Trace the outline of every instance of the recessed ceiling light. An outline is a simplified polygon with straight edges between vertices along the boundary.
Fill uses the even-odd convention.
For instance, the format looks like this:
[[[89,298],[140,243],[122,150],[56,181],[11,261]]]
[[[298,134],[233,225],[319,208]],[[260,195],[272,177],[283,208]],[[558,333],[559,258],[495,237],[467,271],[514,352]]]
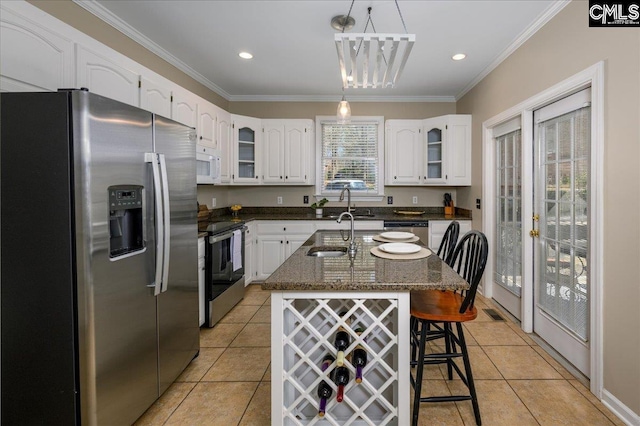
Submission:
[[[253,55],[251,53],[247,52],[240,52],[239,55],[241,58],[246,59],[252,59],[253,57]]]
[[[452,59],[458,61],[463,59],[466,58],[466,54],[462,53],[460,53],[452,56]]]

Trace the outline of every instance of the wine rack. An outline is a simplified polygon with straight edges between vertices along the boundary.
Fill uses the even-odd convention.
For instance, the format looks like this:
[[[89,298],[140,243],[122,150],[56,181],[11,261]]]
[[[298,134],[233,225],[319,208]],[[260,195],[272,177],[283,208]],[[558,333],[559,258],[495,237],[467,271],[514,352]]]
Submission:
[[[409,292],[272,292],[272,425],[395,425],[408,424],[409,386],[409,357],[408,353],[409,315]],[[335,360],[323,373],[321,369],[322,360],[326,354],[336,354],[333,340],[340,326],[350,334],[350,343],[345,352],[347,356],[344,365],[349,369],[350,379],[344,390],[344,401],[336,402],[337,386],[329,377],[336,366]],[[350,354],[360,344],[367,352],[368,362],[364,369],[362,383],[355,383],[355,368],[352,364]],[[318,416],[318,404],[317,387],[323,379],[333,388],[333,395],[327,403],[326,414],[322,417]],[[364,330],[359,337],[355,331],[358,327]]]

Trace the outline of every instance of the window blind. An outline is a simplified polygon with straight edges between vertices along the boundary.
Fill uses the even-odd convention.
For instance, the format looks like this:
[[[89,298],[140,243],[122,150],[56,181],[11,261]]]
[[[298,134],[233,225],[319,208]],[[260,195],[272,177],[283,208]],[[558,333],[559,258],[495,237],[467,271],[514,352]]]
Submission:
[[[365,194],[378,192],[379,182],[379,176],[378,123],[370,122],[353,122],[348,124],[322,123],[322,156],[321,160],[322,174],[322,185],[321,189],[323,193],[340,192],[346,184],[352,191]]]

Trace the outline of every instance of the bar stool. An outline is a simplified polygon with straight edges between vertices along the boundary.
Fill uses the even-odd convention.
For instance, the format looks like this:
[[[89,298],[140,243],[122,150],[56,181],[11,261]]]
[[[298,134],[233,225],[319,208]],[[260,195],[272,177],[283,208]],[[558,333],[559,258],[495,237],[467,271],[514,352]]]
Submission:
[[[412,425],[417,426],[421,402],[442,402],[471,400],[477,425],[481,426],[481,419],[462,323],[477,318],[477,312],[474,303],[478,285],[482,277],[486,264],[488,253],[488,243],[484,233],[477,231],[469,231],[462,239],[454,250],[451,261],[451,267],[469,283],[470,287],[467,291],[411,291],[410,309],[412,320],[420,325],[420,331],[416,332],[412,328],[412,340],[415,340],[418,348],[418,358],[411,361],[411,365],[416,367],[416,375],[410,377],[414,390],[414,402],[412,416]],[[469,395],[421,397],[423,370],[425,364],[447,364],[448,378],[452,379],[454,370],[469,390]],[[426,343],[437,338],[445,338],[445,352],[426,354]],[[453,359],[463,357],[464,374]],[[430,330],[430,326],[441,323],[436,330]],[[456,333],[452,330],[455,323]]]
[[[452,257],[458,240],[460,227],[459,222],[454,220],[449,225],[446,230],[437,252],[437,255],[450,266],[451,266]],[[413,338],[419,333],[418,322],[416,318],[412,317],[410,319],[410,326],[412,338],[410,339],[411,351],[411,361],[416,361],[418,346],[418,337]],[[429,340],[445,337],[440,326],[436,325],[435,329],[441,332],[431,332],[429,327],[427,332],[429,336]],[[441,291],[439,290],[424,290],[427,291]]]

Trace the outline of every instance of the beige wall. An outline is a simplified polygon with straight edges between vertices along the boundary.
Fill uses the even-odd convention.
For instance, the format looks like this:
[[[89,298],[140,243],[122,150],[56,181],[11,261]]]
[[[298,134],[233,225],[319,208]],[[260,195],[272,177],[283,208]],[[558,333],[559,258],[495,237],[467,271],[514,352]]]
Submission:
[[[457,112],[473,114],[473,187],[458,190],[459,205],[470,208],[482,192],[482,122],[600,61],[605,61],[605,118],[604,229],[604,388],[636,413],[640,413],[640,312],[637,305],[640,301],[640,228],[638,218],[640,207],[640,130],[638,125],[640,114],[640,31],[634,28],[588,28],[588,2],[575,1],[570,4],[468,93],[457,104]],[[481,211],[474,210],[474,228],[481,228]],[[622,211],[631,213],[628,217],[620,216]]]
[[[69,25],[86,34],[124,55],[203,98],[223,108],[228,109],[228,101],[145,48],[83,8],[77,5],[70,0],[27,0],[28,2]]]

